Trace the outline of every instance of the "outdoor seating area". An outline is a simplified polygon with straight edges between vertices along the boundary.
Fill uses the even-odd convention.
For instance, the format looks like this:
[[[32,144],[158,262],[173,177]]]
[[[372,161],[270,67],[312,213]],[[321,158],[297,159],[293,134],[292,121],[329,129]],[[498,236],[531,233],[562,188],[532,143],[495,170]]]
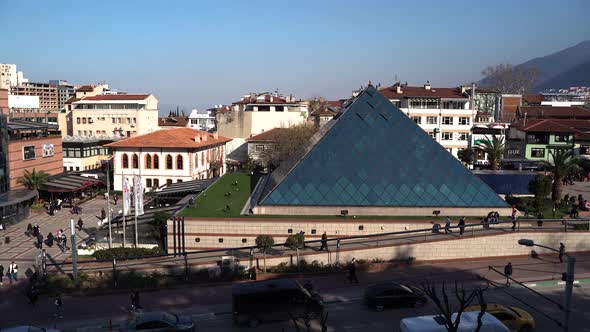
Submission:
[[[104,187],[104,183],[100,180],[95,178],[86,177],[74,174],[65,174],[67,175],[52,178],[40,188],[40,197],[45,200],[52,201],[59,199],[63,200],[62,207],[66,207],[70,208],[85,202],[97,196],[99,189]]]

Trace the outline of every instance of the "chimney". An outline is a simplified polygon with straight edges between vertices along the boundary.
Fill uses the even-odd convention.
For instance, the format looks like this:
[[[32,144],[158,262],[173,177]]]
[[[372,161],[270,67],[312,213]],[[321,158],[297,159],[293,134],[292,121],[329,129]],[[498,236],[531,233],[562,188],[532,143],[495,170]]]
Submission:
[[[401,94],[402,92],[401,85],[397,84],[399,85],[396,85],[396,93]]]
[[[476,85],[473,81],[471,84],[470,99],[471,107],[471,109],[475,110],[476,107],[475,102],[475,93]]]
[[[429,90],[431,90],[431,85],[429,81],[427,81],[424,85],[424,89]]]
[[[218,132],[214,132],[213,134],[213,138],[216,139],[218,139]]]
[[[461,94],[465,94],[466,92],[466,87],[462,85],[460,87]]]

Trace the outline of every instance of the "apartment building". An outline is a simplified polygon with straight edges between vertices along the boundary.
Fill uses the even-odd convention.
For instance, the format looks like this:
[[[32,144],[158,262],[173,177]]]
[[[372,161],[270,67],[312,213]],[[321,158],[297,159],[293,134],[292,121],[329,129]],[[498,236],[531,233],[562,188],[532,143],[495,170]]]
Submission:
[[[195,129],[206,131],[212,131],[215,127],[215,117],[210,109],[204,113],[200,113],[197,109],[193,109],[188,117],[189,120],[188,127]]]
[[[158,100],[152,94],[101,94],[99,95],[83,96],[80,98],[71,98],[66,104],[66,113],[67,119],[71,124],[71,134],[75,136],[112,135],[124,137],[130,137],[149,133],[158,130]]]
[[[60,111],[65,109],[65,102],[72,97],[75,96],[75,86],[71,84],[64,80],[49,80],[49,84],[55,85],[57,87],[58,103],[58,107]]]
[[[121,190],[123,179],[127,177],[131,177],[135,174],[141,175],[144,187],[147,191],[152,188],[157,188],[168,183],[188,181],[196,179],[203,179],[220,176],[226,172],[225,157],[225,144],[232,139],[215,134],[188,128],[174,128],[172,129],[164,129],[112,143],[104,146],[112,150],[113,158],[114,190]]]
[[[398,83],[390,87],[381,88],[379,91],[397,107],[401,110],[432,137],[436,141],[442,145],[449,153],[456,157],[459,150],[469,147],[471,130],[476,113],[475,109],[471,106],[474,96],[469,94],[468,87],[461,86],[454,88],[435,88],[428,82],[421,87],[409,86]],[[475,91],[473,85],[471,91]]]
[[[58,122],[59,104],[58,99],[57,86],[49,83],[29,82],[25,82],[11,88],[10,94],[13,96],[20,96],[25,98],[30,97],[38,97],[38,107],[26,107],[29,105],[12,105],[10,108],[11,118],[42,123],[57,124]]]

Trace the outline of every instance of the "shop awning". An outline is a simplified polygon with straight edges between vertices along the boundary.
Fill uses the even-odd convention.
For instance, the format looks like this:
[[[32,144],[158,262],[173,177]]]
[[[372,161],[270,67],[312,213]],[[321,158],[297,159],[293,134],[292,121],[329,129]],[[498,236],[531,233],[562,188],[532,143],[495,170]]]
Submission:
[[[0,207],[8,206],[17,204],[28,200],[33,199],[37,196],[37,191],[33,191],[26,189],[14,189],[16,190],[11,190],[7,192],[0,194]],[[3,218],[0,214],[0,220]]]
[[[92,178],[71,174],[73,175],[67,175],[60,177],[51,179],[43,185],[43,187],[39,190],[49,192],[75,192],[84,189],[93,185],[101,184],[102,181]]]

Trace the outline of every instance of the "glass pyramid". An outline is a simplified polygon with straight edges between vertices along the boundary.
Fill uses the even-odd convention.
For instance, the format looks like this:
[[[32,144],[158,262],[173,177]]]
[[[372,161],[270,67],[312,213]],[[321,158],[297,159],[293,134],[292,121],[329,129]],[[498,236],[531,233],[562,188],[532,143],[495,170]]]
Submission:
[[[260,205],[317,206],[468,207],[504,207],[508,206],[489,186],[472,173],[373,87],[369,86],[344,110],[340,117],[327,124],[312,139],[309,146],[298,155],[284,163],[271,174],[261,195]]]

